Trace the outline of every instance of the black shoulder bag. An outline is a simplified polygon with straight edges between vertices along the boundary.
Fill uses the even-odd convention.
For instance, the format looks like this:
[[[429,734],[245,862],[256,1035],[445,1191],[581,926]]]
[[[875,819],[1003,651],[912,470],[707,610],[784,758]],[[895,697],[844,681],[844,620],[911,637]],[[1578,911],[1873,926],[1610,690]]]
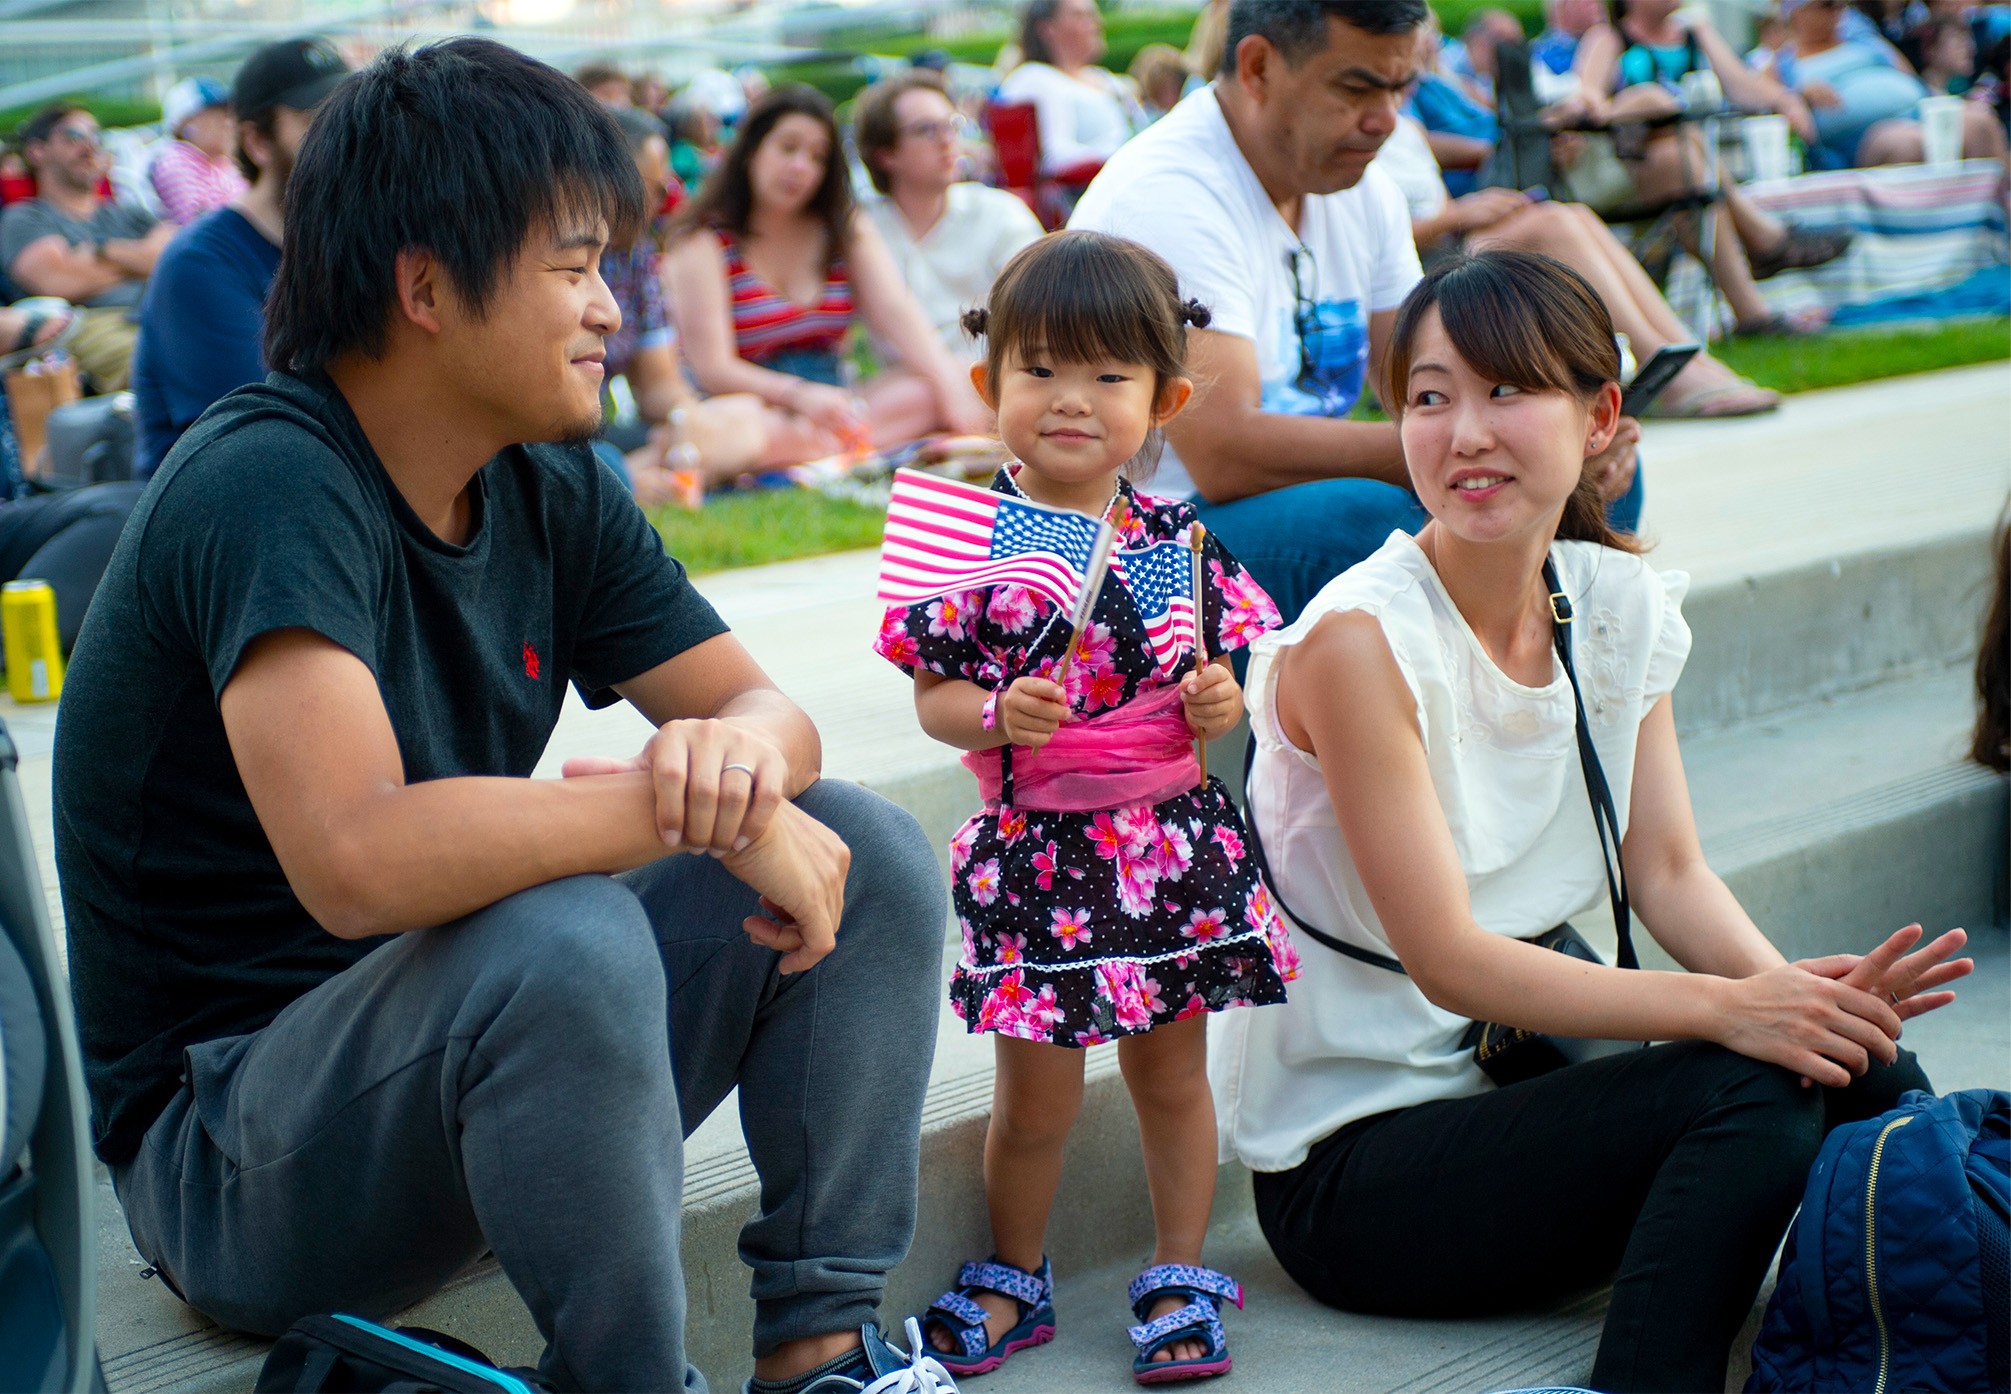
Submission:
[[[1549,594],[1556,651],[1573,692],[1577,744],[1602,853],[1617,935],[1618,966],[1630,969],[1640,966],[1632,944],[1628,894],[1619,855],[1620,831],[1612,795],[1594,747],[1573,662],[1569,625],[1574,617],[1570,601],[1560,588],[1552,561],[1546,558],[1542,572]],[[1641,1042],[1614,1042],[1553,1036],[1499,1023],[1475,1021],[1461,1039],[1481,1068],[1497,1085],[1504,1086],[1535,1077],[1571,1063],[1641,1046]],[[1350,944],[1313,926],[1284,902],[1267,862],[1249,792],[1254,758],[1246,760],[1244,783],[1248,843],[1276,904],[1309,937],[1344,956],[1399,974],[1407,973],[1399,959]],[[1604,961],[1568,921],[1526,942],[1595,964]]]

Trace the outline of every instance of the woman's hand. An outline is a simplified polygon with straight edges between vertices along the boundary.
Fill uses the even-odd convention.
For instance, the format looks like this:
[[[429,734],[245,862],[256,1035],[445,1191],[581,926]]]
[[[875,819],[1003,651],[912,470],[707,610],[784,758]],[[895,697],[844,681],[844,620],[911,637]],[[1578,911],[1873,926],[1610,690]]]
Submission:
[[[796,385],[787,390],[779,404],[801,415],[843,443],[857,440],[869,427],[854,409],[853,399],[838,388],[800,378]]]
[[[995,707],[995,724],[1011,744],[1039,749],[1047,743],[1068,715],[1064,689],[1054,682],[1031,676],[1023,676],[1016,680],[998,700]]]
[[[1639,423],[1633,417],[1621,417],[1613,439],[1600,453],[1588,459],[1586,468],[1593,476],[1602,499],[1609,503],[1623,496],[1632,485],[1638,465],[1638,445],[1642,435]]]
[[[1229,667],[1218,663],[1207,665],[1199,674],[1190,673],[1180,681],[1183,710],[1189,726],[1203,739],[1212,740],[1234,728],[1242,713],[1242,692]]]
[[[1747,978],[1720,980],[1721,1008],[1717,1018],[1701,1035],[1748,1057],[1777,1064],[1825,1086],[1843,1087],[1867,1070],[1873,1057],[1888,1065],[1896,1058],[1900,1019],[1890,1003],[1870,992],[1790,963]]]
[[[1836,109],[1844,105],[1841,97],[1830,84],[1818,80],[1803,84],[1799,89],[1799,96],[1806,108]]]
[[[1794,133],[1806,144],[1813,145],[1818,142],[1818,135],[1810,104],[1830,105],[1819,98],[1824,95],[1836,102],[1835,94],[1823,84],[1817,83],[1804,90],[1807,101],[1790,93],[1778,103],[1779,114],[1785,117]]]
[[[1454,201],[1455,225],[1459,231],[1472,232],[1492,226],[1528,206],[1530,202],[1528,196],[1518,190],[1505,188],[1490,188],[1465,195]]]
[[[1952,1003],[1955,992],[1936,990],[1973,972],[1973,959],[1949,959],[1967,943],[1964,929],[1951,929],[1917,952],[1906,952],[1925,935],[1921,927],[1915,923],[1896,932],[1868,956],[1844,954],[1797,962],[1796,967],[1868,992],[1887,1001],[1902,1022]]]

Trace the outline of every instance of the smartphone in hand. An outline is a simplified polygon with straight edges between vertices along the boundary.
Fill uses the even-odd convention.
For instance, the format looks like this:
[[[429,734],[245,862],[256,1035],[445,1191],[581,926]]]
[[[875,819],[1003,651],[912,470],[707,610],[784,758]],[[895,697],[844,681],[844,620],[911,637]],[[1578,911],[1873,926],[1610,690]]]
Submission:
[[[1701,351],[1700,343],[1668,343],[1656,351],[1623,388],[1621,411],[1623,415],[1640,418],[1681,370]]]

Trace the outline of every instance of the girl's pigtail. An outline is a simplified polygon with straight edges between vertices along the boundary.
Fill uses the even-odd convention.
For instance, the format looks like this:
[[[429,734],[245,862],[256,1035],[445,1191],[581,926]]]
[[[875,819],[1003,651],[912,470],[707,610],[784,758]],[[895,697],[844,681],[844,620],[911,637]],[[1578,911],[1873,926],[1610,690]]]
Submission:
[[[1209,308],[1194,299],[1188,299],[1181,306],[1182,319],[1184,323],[1198,329],[1206,329],[1212,321],[1212,313]]]
[[[963,312],[960,319],[961,326],[967,334],[973,338],[983,337],[988,333],[989,311],[983,307],[974,307]]]

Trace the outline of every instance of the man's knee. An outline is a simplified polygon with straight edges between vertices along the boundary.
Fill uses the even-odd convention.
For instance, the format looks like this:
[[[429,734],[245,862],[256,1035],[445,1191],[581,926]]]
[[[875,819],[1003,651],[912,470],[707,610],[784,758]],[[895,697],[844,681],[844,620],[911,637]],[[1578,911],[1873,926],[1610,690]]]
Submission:
[[[825,779],[815,784],[796,800],[800,808],[839,835],[851,851],[851,866],[846,889],[845,932],[850,933],[860,919],[872,922],[876,936],[890,936],[919,945],[940,946],[948,911],[947,900],[934,850],[918,823],[906,810],[862,786],[845,781]]]
[[[648,1001],[660,1007],[665,1000],[664,971],[652,927],[640,902],[627,887],[607,876],[581,875],[529,888],[440,929],[420,933],[440,936],[439,949],[460,958],[476,980],[498,981],[512,992],[545,995],[621,1010]]]

